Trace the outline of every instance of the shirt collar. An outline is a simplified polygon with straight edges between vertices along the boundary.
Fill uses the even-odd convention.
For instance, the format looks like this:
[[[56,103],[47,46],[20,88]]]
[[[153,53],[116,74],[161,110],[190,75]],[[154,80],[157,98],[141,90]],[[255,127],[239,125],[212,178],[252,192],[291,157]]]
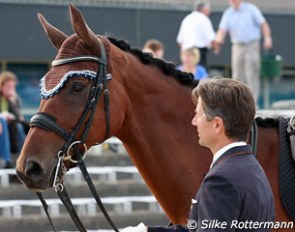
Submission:
[[[216,161],[222,156],[225,152],[234,147],[243,146],[247,145],[246,142],[242,141],[237,141],[239,142],[234,142],[227,145],[223,147],[214,154],[212,164],[211,162],[210,169],[211,169]]]
[[[237,9],[234,7],[233,6],[231,7],[233,11],[239,11],[243,10],[245,6],[245,2],[241,2],[239,8]]]

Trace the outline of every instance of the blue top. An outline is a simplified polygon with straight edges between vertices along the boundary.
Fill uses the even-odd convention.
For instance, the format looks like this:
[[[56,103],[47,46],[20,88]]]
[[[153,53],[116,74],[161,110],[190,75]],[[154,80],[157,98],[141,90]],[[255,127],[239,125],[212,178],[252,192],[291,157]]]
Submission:
[[[0,114],[0,123],[2,127],[2,132],[0,135],[0,160],[9,161],[11,161],[10,145],[9,132],[7,122]]]
[[[196,65],[196,72],[194,74],[194,80],[200,80],[204,78],[208,77],[208,74],[206,70],[203,66],[199,65]],[[183,69],[183,65],[180,65],[176,68],[179,70],[184,71]]]
[[[251,3],[242,2],[239,9],[237,11],[234,7],[229,7],[223,14],[219,25],[219,29],[227,30],[230,34],[232,44],[233,43],[248,43],[255,40],[260,40],[261,36],[260,28],[262,23],[266,21],[260,10],[253,4]]]

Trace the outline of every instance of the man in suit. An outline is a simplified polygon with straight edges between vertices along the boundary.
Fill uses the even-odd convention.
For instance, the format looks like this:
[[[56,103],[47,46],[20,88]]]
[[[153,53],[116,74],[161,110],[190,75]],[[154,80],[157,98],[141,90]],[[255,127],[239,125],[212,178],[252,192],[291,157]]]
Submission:
[[[192,125],[196,127],[200,145],[204,146],[210,149],[213,155],[213,160],[209,171],[206,175],[194,199],[192,199],[192,205],[187,226],[177,225],[166,227],[146,227],[142,223],[135,227],[126,228],[124,232],[146,232],[201,231],[271,231],[268,223],[273,221],[275,216],[274,201],[272,191],[267,178],[262,168],[252,153],[251,148],[246,143],[249,132],[255,116],[255,104],[253,96],[249,87],[238,81],[226,78],[214,78],[201,80],[197,87],[192,92],[192,100],[196,104],[195,115],[192,120]]]

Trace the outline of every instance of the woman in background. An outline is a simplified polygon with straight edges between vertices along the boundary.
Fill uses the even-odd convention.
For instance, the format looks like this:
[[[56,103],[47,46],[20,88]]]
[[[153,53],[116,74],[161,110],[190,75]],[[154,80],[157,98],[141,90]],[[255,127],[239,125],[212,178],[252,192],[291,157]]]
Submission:
[[[3,71],[0,76],[0,111],[5,119],[8,125],[10,140],[11,149],[11,153],[19,153],[21,149],[25,139],[25,133],[23,125],[24,119],[20,112],[20,99],[16,92],[17,78],[15,74],[9,71]]]
[[[181,61],[182,64],[177,67],[179,70],[190,73],[194,74],[194,80],[200,80],[209,76],[206,70],[203,66],[199,65],[200,57],[200,53],[198,49],[196,48],[189,48],[187,49],[183,49],[180,51],[180,55]]]

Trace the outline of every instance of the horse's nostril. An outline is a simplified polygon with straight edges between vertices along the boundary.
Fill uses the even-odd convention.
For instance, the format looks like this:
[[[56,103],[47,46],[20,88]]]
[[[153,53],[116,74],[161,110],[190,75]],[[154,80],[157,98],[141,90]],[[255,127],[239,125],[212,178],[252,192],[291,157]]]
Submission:
[[[25,168],[25,172],[27,176],[32,178],[33,177],[41,177],[42,175],[42,169],[40,165],[36,162],[31,160],[28,160],[26,163]]]

